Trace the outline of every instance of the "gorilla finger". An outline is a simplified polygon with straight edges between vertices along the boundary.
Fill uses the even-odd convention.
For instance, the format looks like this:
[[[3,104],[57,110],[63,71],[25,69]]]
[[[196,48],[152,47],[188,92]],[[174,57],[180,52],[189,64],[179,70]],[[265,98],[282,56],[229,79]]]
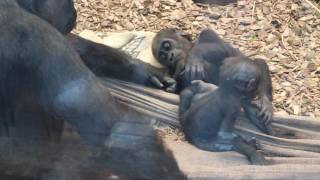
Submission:
[[[263,122],[265,126],[266,124],[266,126],[270,124],[272,120],[272,113],[267,113],[269,112],[265,113],[264,117],[263,118]]]
[[[201,79],[205,79],[206,76],[204,68],[202,66],[201,71]]]
[[[268,117],[265,113],[261,118],[261,122],[265,125],[266,125],[268,120]]]
[[[260,109],[259,103],[256,101],[252,101],[249,99],[247,99],[243,102],[246,102],[244,103],[254,108],[256,108]]]
[[[195,78],[196,80],[200,80],[201,79],[200,74],[201,70],[199,66],[195,66]]]
[[[168,77],[164,77],[164,82],[169,85],[176,84],[176,80],[172,78]]]
[[[207,81],[206,78],[206,71],[205,73],[204,68],[201,73],[202,79],[202,80]]]
[[[184,72],[188,74],[190,73],[190,66],[188,65],[186,65],[183,71]]]
[[[264,122],[268,119],[270,118],[270,112],[265,109],[263,110],[259,113],[259,117],[260,115],[264,120]]]
[[[260,111],[258,115],[259,116],[263,116],[268,112],[268,108],[265,106],[263,106]]]
[[[270,125],[273,120],[273,116],[272,113],[268,113],[267,118],[266,122],[265,120],[265,125]]]
[[[164,86],[158,78],[154,76],[151,77],[151,82],[156,86],[159,88],[163,88]]]
[[[194,66],[192,66],[190,79],[193,80],[197,80],[195,76],[196,76],[196,67]]]
[[[191,76],[191,67],[188,65],[187,64],[186,70],[187,76],[186,74],[187,81],[192,81]]]
[[[201,80],[194,80],[190,83],[195,86],[199,86],[202,82]]]
[[[172,85],[167,88],[166,87],[166,91],[172,93],[176,92],[176,85]]]
[[[258,114],[259,117],[261,117],[265,115],[265,111],[261,110],[260,110]]]
[[[258,150],[262,149],[261,148],[261,144],[257,141],[257,139],[253,137],[254,138],[252,138],[247,141],[247,145],[248,144]]]
[[[247,139],[247,144],[251,145],[255,145],[257,142],[256,138],[253,137],[251,138],[248,140]]]
[[[197,78],[202,79],[204,78],[203,72],[204,72],[203,66],[199,66],[198,69],[198,73],[199,77]]]
[[[186,65],[185,70],[188,72],[190,72],[191,67],[189,66],[191,65]]]

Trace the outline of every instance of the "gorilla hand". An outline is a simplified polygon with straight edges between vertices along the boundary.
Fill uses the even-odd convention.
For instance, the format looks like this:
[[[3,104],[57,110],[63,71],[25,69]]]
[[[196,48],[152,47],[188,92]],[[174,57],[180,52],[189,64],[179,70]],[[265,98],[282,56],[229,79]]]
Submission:
[[[259,99],[254,101],[251,101],[247,99],[242,100],[242,106],[250,121],[257,127],[264,132],[269,134],[273,134],[273,131],[271,127],[271,123],[273,119],[273,110],[271,102],[264,98]]]
[[[176,80],[167,76],[160,77],[153,75],[152,77],[151,75],[151,80],[152,84],[156,86],[158,88],[163,89],[168,92],[173,93],[176,91],[177,84]]]
[[[271,123],[273,119],[273,110],[272,103],[267,99],[269,98],[263,97],[259,100],[259,107],[260,111],[258,115],[261,119],[264,124],[267,125],[271,124]]]
[[[266,97],[262,97],[262,98],[252,102],[254,105],[259,111],[257,115],[262,123],[267,126],[270,125],[273,119],[273,112],[272,103]]]
[[[204,80],[204,79],[206,76],[203,63],[200,61],[196,61],[188,63],[187,64],[184,71],[183,72],[185,77],[188,82],[192,82],[194,80]]]

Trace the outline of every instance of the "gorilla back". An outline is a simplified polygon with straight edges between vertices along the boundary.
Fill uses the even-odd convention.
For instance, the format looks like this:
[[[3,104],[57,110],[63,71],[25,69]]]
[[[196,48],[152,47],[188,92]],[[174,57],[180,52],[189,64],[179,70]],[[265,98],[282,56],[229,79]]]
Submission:
[[[57,126],[57,119],[65,120],[69,122],[77,129],[81,136],[93,144],[101,143],[101,140],[98,135],[106,135],[112,123],[112,119],[117,119],[116,103],[112,103],[113,99],[95,76],[88,69],[79,58],[77,54],[60,33],[45,21],[23,10],[13,0],[2,0],[0,3],[0,58],[1,62],[0,71],[0,103],[1,119],[4,119],[6,124],[13,124],[18,127],[19,131],[19,137],[36,137],[53,136],[55,135],[43,131],[51,125]],[[51,127],[54,128],[61,129],[61,127]],[[19,129],[19,125],[23,127]]]

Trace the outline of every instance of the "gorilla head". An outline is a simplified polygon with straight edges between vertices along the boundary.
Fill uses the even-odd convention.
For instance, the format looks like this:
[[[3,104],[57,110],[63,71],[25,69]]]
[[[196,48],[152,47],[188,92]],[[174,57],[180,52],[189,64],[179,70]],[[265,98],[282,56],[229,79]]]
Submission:
[[[77,14],[75,9],[73,0],[16,0],[19,4],[21,7],[34,14],[40,17],[48,22],[61,32],[61,33],[66,34],[68,33],[75,27]]]

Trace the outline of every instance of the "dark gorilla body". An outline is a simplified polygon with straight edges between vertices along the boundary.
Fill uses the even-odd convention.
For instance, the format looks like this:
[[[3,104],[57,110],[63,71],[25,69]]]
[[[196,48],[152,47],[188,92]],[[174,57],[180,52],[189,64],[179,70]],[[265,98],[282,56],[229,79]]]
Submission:
[[[189,55],[183,76],[183,83],[187,86],[194,80],[203,80],[207,82],[219,85],[221,67],[227,57],[238,57],[241,59],[246,59],[245,55],[225,42],[213,31],[208,29],[202,31],[196,43],[192,49]],[[260,59],[251,60],[255,67],[261,74],[261,79],[258,85],[258,90],[247,97],[251,97],[247,101],[243,101],[242,105],[248,117],[258,128],[267,133],[272,134],[273,132],[270,126],[273,117],[272,98],[272,85],[268,66],[264,60]],[[257,96],[257,100],[252,100]]]
[[[241,110],[241,101],[245,98],[250,98],[250,95],[256,91],[261,77],[260,71],[256,68],[254,63],[250,59],[242,57],[234,57],[225,59],[220,71],[219,88],[211,84],[207,84],[202,81],[193,81],[192,85],[185,89],[180,95],[180,120],[184,131],[189,142],[204,150],[213,151],[226,151],[235,150],[246,155],[253,164],[266,164],[266,160],[264,158],[256,149],[255,141],[247,142],[239,136],[233,133],[233,129],[234,123],[238,116]]]
[[[172,76],[177,80],[177,94],[190,85],[193,80],[200,80],[217,85],[219,85],[219,75],[221,67],[225,59],[229,57],[241,57],[246,58],[242,53],[225,42],[213,31],[209,29],[203,30],[196,41],[194,42],[189,41],[174,30],[169,29],[160,31],[154,39],[154,43],[158,43],[158,45],[153,45],[153,51],[156,58],[161,62],[160,53],[163,53],[161,45],[161,42],[169,42],[174,44],[170,46],[170,52],[183,51],[185,59],[181,58],[176,59],[186,65],[178,67],[176,66],[172,67],[176,72],[176,76]],[[261,80],[259,84],[257,92],[251,95],[250,101],[243,101],[242,106],[250,120],[261,130],[268,133],[273,133],[270,124],[273,115],[272,104],[272,87],[269,69],[265,61],[261,59],[255,59],[253,62],[262,75],[261,76]],[[258,96],[257,100],[252,100],[254,96]],[[184,43],[183,47],[193,47],[191,48],[180,48]],[[172,56],[175,57],[181,57],[179,56]],[[175,44],[181,44],[178,46]]]
[[[140,115],[118,104],[100,79],[95,76],[81,60],[78,54],[65,38],[56,28],[62,32],[71,30],[74,22],[73,0],[58,1],[54,0],[23,1],[1,0],[0,5],[0,58],[1,62],[0,71],[0,113],[2,122],[6,128],[2,134],[20,138],[50,140],[60,140],[64,120],[69,122],[86,142],[93,146],[102,146],[109,135],[114,124],[120,121],[138,121],[144,119]],[[183,179],[174,160],[163,151],[163,147],[159,145],[153,150],[160,153],[160,164],[156,167],[145,167],[143,163],[138,167],[126,164],[119,171],[124,174],[129,173],[129,177],[134,177],[132,168],[142,173],[147,169],[154,173],[146,178],[167,177],[175,179]],[[61,12],[51,8],[57,8],[70,15],[65,18],[55,18],[55,15],[41,11],[41,7],[47,7],[52,12]],[[60,21],[50,24],[58,26],[53,27],[45,21],[49,19]],[[30,10],[35,10],[32,15],[20,7]],[[44,20],[36,16],[38,12],[44,12],[39,14]],[[119,152],[115,157],[122,157]],[[150,161],[158,159],[149,158]],[[149,125],[144,128],[151,128]],[[128,161],[124,158],[123,162]]]

